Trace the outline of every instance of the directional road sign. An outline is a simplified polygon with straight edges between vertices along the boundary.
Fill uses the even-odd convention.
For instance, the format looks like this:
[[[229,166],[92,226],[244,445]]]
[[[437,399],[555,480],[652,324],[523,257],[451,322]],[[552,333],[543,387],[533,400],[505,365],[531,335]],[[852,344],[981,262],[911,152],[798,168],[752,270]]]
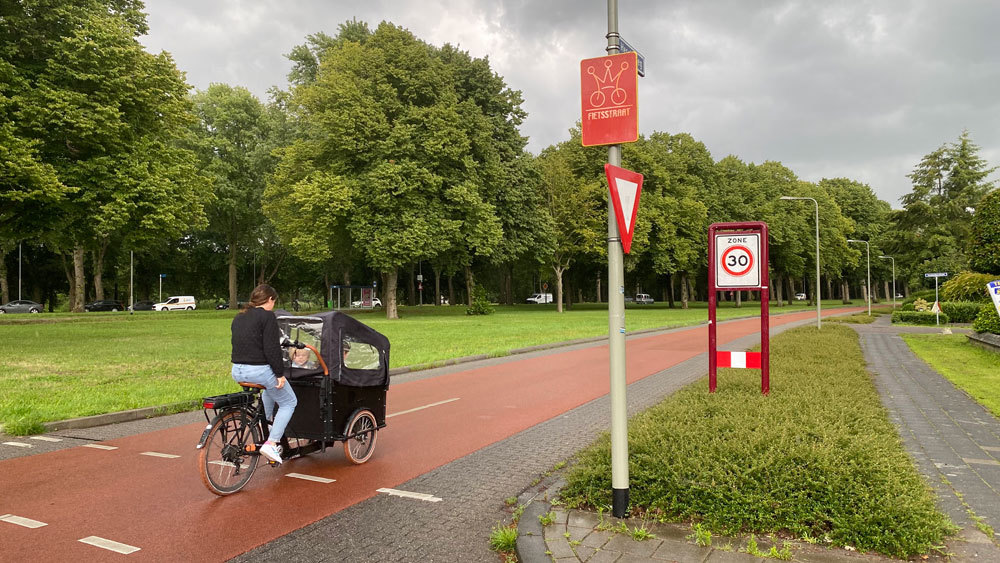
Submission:
[[[644,56],[634,48],[621,37],[619,37],[620,52],[624,53],[631,52],[635,52],[637,56],[637,70],[638,76],[643,77],[645,76],[644,69]]]
[[[925,277],[928,278],[934,278],[947,277],[949,273],[925,273]]]
[[[637,54],[632,52],[589,59],[581,60],[581,121],[583,146],[607,145],[634,142],[638,137],[637,102]]]
[[[624,253],[629,254],[643,181],[643,175],[638,173],[609,164],[605,164],[605,170]]]

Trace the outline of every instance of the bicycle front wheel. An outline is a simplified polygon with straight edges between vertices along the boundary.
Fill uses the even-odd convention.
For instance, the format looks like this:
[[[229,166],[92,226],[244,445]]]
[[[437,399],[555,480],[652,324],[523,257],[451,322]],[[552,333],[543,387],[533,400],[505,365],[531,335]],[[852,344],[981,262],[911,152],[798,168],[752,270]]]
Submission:
[[[251,478],[258,464],[259,456],[256,449],[260,441],[259,429],[243,411],[230,411],[217,416],[199,456],[199,469],[203,483],[213,493],[224,496],[239,491]]]

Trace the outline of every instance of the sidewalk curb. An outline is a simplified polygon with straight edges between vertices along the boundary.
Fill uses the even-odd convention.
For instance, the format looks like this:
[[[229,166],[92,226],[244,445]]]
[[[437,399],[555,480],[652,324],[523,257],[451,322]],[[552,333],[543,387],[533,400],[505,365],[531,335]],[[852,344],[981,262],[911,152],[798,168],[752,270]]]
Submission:
[[[164,405],[149,407],[43,423],[46,432],[51,432],[70,429],[82,429],[161,416],[190,410],[200,404],[200,399]],[[486,360],[498,357],[506,357],[553,349],[607,341],[607,335],[602,336],[564,341],[513,349],[506,354],[498,356],[483,354],[468,356],[441,361],[389,369],[389,377],[425,370]],[[627,337],[707,326],[707,322],[690,325],[684,325],[666,328],[662,327],[627,332]],[[722,320],[720,324],[752,318],[756,315],[749,315]]]
[[[552,558],[547,554],[549,550],[544,538],[544,529],[539,518],[550,512],[549,494],[556,494],[565,483],[560,471],[552,475],[547,476],[534,486],[530,487],[519,496],[518,503],[526,507],[517,523],[518,536],[516,541],[515,552],[518,562],[535,562],[548,561]]]

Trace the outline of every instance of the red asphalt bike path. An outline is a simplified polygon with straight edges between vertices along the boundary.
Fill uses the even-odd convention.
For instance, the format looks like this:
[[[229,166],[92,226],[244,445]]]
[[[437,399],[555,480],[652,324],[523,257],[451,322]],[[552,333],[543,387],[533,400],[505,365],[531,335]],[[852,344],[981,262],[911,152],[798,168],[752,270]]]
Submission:
[[[99,443],[118,448],[111,450],[77,447],[0,462],[0,515],[9,514],[46,523],[44,527],[28,528],[0,521],[0,560],[13,561],[119,560],[123,555],[77,541],[92,535],[140,548],[127,557],[146,560],[226,560],[378,494],[378,488],[390,488],[609,393],[608,349],[605,345],[556,353],[391,385],[387,401],[390,418],[378,437],[374,457],[363,466],[348,463],[340,446],[287,462],[277,469],[261,463],[245,490],[227,497],[216,497],[200,481],[196,443],[205,424],[192,424]],[[626,354],[629,384],[707,351],[707,324],[685,330],[628,339]],[[759,318],[720,323],[717,341],[722,344],[759,331]],[[810,318],[812,312],[771,316],[771,327]],[[286,477],[291,472],[337,480],[327,484]],[[144,452],[178,455],[175,459],[147,456]],[[404,411],[458,398],[452,401],[412,412]],[[836,309],[840,313],[858,309]]]

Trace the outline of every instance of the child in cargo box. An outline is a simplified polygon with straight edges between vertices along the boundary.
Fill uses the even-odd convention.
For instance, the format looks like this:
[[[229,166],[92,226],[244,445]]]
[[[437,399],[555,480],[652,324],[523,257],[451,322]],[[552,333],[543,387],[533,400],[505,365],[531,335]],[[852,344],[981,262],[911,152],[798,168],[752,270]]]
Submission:
[[[278,375],[284,372],[282,351],[280,345],[281,334],[273,310],[278,293],[268,284],[261,284],[254,289],[246,309],[235,316],[231,326],[232,336],[232,378],[238,382],[248,382],[264,385],[265,389],[262,394],[267,418],[273,420],[270,429],[270,435],[260,449],[261,455],[274,462],[281,464],[281,453],[278,444],[297,404],[296,396],[284,377]],[[279,408],[277,414],[273,413],[276,402]]]

